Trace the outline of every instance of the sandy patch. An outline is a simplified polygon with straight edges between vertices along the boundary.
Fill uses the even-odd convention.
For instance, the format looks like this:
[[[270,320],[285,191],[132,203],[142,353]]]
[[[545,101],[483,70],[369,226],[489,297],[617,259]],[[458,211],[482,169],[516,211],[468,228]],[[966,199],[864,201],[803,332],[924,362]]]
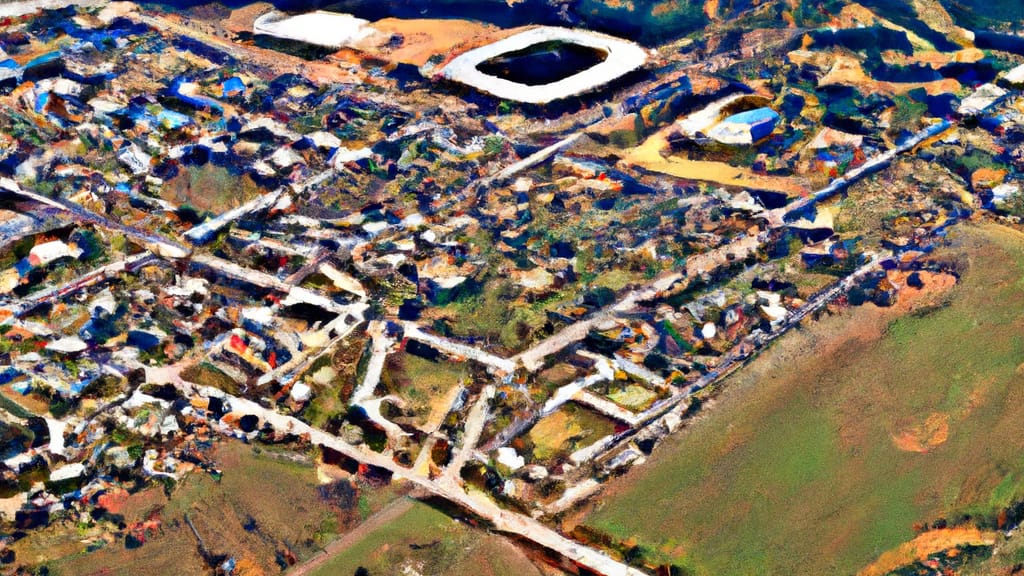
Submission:
[[[371,23],[372,27],[380,32],[387,38],[401,36],[401,44],[395,47],[388,44],[368,45],[372,42],[356,45],[356,48],[364,50],[390,62],[410,64],[419,67],[427,63],[430,58],[436,55],[442,55],[446,60],[472,49],[492,42],[519,32],[526,28],[517,28],[504,30],[488,25],[466,20],[414,19],[387,18]]]
[[[711,20],[715,20],[718,18],[719,0],[706,0],[704,7],[704,12],[707,17]]]
[[[864,70],[860,61],[853,57],[842,55],[834,55],[834,62],[828,73],[818,81],[819,87],[838,85],[856,87],[864,93],[878,93],[890,95],[903,94],[917,88],[923,88],[930,95],[935,95],[958,92],[962,87],[957,80],[949,78],[927,82],[912,82],[900,83],[874,80]]]
[[[712,182],[724,185],[780,192],[795,196],[806,194],[808,190],[792,178],[758,175],[748,169],[736,167],[721,162],[692,160],[676,156],[663,156],[661,152],[669,147],[667,138],[669,131],[676,129],[673,125],[655,134],[638,147],[628,151],[624,158],[624,162],[650,170],[667,174],[683,179]]]

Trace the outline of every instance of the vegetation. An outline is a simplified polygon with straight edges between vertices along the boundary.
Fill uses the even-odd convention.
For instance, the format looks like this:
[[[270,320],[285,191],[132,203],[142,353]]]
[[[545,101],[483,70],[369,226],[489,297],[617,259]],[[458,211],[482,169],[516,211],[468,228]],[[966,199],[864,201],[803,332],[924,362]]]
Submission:
[[[540,571],[512,544],[503,540],[498,536],[487,534],[451,518],[446,514],[424,503],[413,501],[405,512],[368,532],[359,531],[350,545],[314,570],[312,576],[344,575],[355,574],[361,567],[369,574],[402,574],[403,566],[413,568],[420,574],[480,575],[502,576],[539,575]]]
[[[971,264],[960,285],[948,295],[950,305],[930,308],[927,314],[902,316],[886,326],[895,312],[868,307],[826,319],[785,340],[728,381],[720,405],[682,437],[670,440],[651,464],[628,474],[602,508],[588,516],[587,523],[599,530],[668,552],[673,559],[689,559],[701,574],[810,574],[855,572],[882,553],[914,537],[914,524],[940,518],[990,516],[1024,493],[1024,441],[1013,431],[1020,414],[1021,381],[1016,372],[1024,347],[1019,331],[1024,295],[1018,280],[1024,270],[1024,238],[1014,232],[988,225],[958,233],[948,252],[966,254]],[[926,443],[905,442],[911,436]]]

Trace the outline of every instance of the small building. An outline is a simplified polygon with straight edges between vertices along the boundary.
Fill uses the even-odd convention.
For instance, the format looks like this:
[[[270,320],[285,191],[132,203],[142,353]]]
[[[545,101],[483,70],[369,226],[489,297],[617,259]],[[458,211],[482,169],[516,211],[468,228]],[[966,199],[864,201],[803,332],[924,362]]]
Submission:
[[[710,129],[708,136],[720,143],[734,145],[748,145],[766,138],[773,132],[780,119],[780,115],[768,106],[731,115]]]

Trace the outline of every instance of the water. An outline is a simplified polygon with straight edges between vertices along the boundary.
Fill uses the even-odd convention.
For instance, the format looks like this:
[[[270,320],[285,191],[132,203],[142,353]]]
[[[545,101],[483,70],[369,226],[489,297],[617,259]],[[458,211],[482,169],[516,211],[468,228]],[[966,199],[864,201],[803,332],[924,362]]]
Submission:
[[[554,41],[534,45],[520,50],[502,54],[479,64],[477,68],[480,72],[510,81],[532,86],[550,84],[584,71],[604,61],[608,55],[605,51],[572,43]]]

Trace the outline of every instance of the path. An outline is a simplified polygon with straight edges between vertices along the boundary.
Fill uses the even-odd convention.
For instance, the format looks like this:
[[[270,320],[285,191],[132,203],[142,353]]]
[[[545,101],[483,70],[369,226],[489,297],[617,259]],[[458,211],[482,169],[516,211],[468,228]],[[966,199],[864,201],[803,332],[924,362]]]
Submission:
[[[51,288],[36,292],[9,304],[2,308],[11,312],[12,317],[21,317],[44,303],[55,300],[113,277],[125,271],[130,272],[155,261],[156,257],[147,251],[126,258],[122,260],[105,265],[86,273],[60,286]]]
[[[408,497],[402,497],[390,503],[378,512],[324,547],[322,552],[313,558],[301,564],[296,565],[286,573],[290,576],[304,576],[314,572],[329,561],[331,557],[344,551],[361,541],[375,531],[386,526],[402,517],[405,513],[412,509],[414,501]]]
[[[463,441],[462,446],[458,448],[444,472],[439,481],[453,489],[457,490],[461,484],[461,470],[473,452],[476,448],[484,428],[489,410],[489,403],[496,391],[494,385],[489,385],[484,388],[476,402],[471,409],[464,425]]]
[[[383,321],[375,320],[370,322],[367,331],[372,340],[371,357],[367,365],[363,381],[359,385],[353,393],[350,400],[351,404],[358,405],[373,397],[375,390],[379,384],[385,363],[388,350],[392,342],[384,333],[386,325]]]

